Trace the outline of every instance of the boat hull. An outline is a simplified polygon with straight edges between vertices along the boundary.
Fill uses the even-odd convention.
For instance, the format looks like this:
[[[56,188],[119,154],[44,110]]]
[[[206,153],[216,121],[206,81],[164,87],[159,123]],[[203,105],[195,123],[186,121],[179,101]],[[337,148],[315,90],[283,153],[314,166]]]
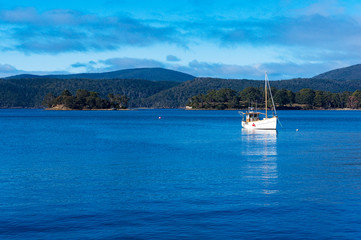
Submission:
[[[273,118],[262,119],[262,120],[246,122],[247,121],[242,121],[242,127],[246,129],[254,129],[271,130],[276,130],[277,126],[277,117],[271,117]]]

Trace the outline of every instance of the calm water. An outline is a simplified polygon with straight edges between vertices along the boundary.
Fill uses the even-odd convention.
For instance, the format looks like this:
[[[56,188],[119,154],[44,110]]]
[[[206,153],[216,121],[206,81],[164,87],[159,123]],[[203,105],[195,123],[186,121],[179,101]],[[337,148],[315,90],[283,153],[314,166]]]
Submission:
[[[36,110],[0,110],[0,239],[267,239],[361,239],[361,111],[278,111],[283,127],[277,132],[268,131],[248,132],[241,129],[240,117],[236,111],[198,111],[164,110],[112,111],[107,112],[89,111],[60,112]]]

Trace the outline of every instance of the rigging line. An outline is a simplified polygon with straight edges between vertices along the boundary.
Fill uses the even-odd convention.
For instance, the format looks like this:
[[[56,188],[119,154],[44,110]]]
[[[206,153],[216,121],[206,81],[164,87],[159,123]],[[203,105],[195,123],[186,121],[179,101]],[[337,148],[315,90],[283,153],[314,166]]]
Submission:
[[[269,92],[271,97],[273,108],[273,110],[275,114],[276,117],[277,115],[277,114],[273,98],[270,85],[269,80],[267,75],[266,75],[268,87]]]

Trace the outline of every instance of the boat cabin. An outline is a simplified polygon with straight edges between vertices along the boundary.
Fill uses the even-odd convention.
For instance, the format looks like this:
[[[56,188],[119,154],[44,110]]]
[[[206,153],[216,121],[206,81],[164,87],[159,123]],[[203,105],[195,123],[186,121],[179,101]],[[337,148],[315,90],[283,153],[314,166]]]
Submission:
[[[260,120],[259,115],[262,113],[258,112],[247,112],[246,114],[245,112],[246,118],[246,122],[260,121],[258,120]]]

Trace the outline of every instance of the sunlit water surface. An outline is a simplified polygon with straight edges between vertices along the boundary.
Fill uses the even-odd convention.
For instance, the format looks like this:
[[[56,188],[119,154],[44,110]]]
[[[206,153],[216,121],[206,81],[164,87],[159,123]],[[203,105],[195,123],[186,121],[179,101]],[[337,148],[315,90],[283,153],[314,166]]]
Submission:
[[[141,110],[133,111],[61,111],[24,110],[0,110],[0,239],[243,239],[361,239],[361,111],[278,111],[283,127],[277,131],[246,131],[241,129],[241,118],[236,111]]]

